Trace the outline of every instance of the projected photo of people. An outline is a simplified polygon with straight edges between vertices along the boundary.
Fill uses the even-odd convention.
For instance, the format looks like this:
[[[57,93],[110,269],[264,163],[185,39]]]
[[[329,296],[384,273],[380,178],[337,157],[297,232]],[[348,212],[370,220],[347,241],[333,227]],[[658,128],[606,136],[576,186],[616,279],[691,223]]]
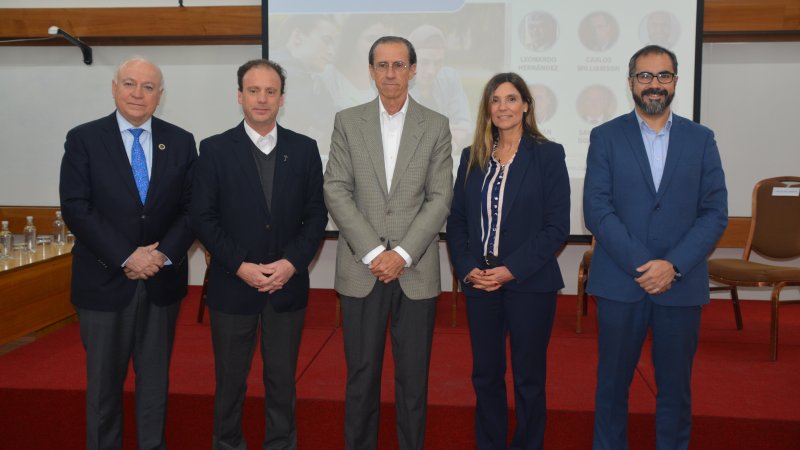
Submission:
[[[408,38],[415,48],[417,56],[417,64],[416,75],[411,82],[409,93],[417,101],[427,107],[448,117],[452,136],[453,148],[458,149],[466,147],[471,139],[473,127],[468,100],[458,71],[451,66],[445,64],[447,51],[445,34],[438,28],[432,25],[425,24],[416,28],[409,33]]]
[[[554,115],[557,109],[557,99],[555,94],[551,88],[543,84],[530,84],[529,89],[534,101],[534,113],[537,124],[543,124],[550,120]]]
[[[644,17],[640,23],[639,30],[639,36],[642,44],[654,44],[669,48],[673,48],[680,38],[680,23],[675,15],[667,11],[655,11]]]
[[[610,13],[603,11],[596,11],[587,15],[580,23],[578,32],[580,41],[587,49],[598,52],[608,50],[614,46],[619,36],[620,28],[616,19]]]
[[[379,37],[395,34],[395,30],[385,20],[385,15],[369,15],[352,15],[347,17],[341,25],[337,48],[333,62],[324,69],[322,79],[334,102],[336,109],[340,110],[372,100],[378,95],[368,70],[369,64],[367,55],[371,46]]]
[[[272,51],[273,55],[288,72],[289,68],[301,69],[309,73],[320,73],[333,59],[339,32],[339,28],[332,15],[290,15],[276,25],[279,31],[274,38],[277,42],[277,51]],[[293,72],[293,77],[300,74]]]
[[[416,76],[410,81],[409,94],[419,103],[446,116],[449,120],[452,139],[453,161],[458,161],[463,149],[471,144],[475,127],[474,114],[480,100],[480,94],[486,79],[496,72],[498,67],[502,67],[505,56],[503,50],[505,36],[495,32],[506,24],[507,11],[503,5],[491,4],[466,4],[463,8],[451,13],[431,15],[421,20],[418,14],[398,14],[392,16],[391,23],[398,35],[407,37],[414,46],[417,56]],[[454,178],[458,165],[453,164]]]
[[[282,125],[317,138],[318,145],[327,147],[332,127],[335,110],[332,98],[322,80],[322,73],[333,61],[339,33],[339,26],[331,15],[292,15],[275,24],[278,31],[275,35],[271,57],[285,68],[287,78],[285,100],[279,119]]]
[[[536,11],[527,14],[520,23],[519,28],[520,39],[523,46],[527,49],[536,52],[541,52],[549,49],[556,43],[558,36],[558,25],[556,20],[551,14],[541,11]]]
[[[576,109],[579,116],[589,125],[594,126],[601,124],[616,116],[617,103],[615,95],[608,87],[601,85],[592,85],[582,90],[579,94],[576,103]]]

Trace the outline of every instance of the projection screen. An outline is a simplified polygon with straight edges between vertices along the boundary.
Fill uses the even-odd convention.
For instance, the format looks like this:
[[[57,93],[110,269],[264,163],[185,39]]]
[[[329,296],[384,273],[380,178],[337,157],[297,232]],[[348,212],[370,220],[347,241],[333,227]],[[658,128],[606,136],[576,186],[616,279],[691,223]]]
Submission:
[[[692,119],[698,110],[699,58],[698,12],[702,12],[702,0],[679,0],[668,3],[652,0],[608,0],[601,2],[586,0],[514,0],[480,1],[466,0],[344,1],[310,0],[304,1],[270,0],[269,5],[269,57],[283,64],[288,74],[285,103],[279,123],[317,139],[324,165],[327,159],[335,111],[375,99],[377,93],[368,73],[368,49],[375,39],[386,34],[407,37],[415,46],[418,55],[417,72],[409,90],[413,99],[449,117],[453,141],[454,174],[462,151],[471,142],[478,104],[484,85],[494,73],[512,71],[524,77],[533,91],[537,121],[544,135],[565,146],[572,190],[571,235],[588,235],[583,223],[581,197],[590,129],[633,108],[627,79],[629,57],[642,46],[655,42],[677,53],[679,64],[679,81],[672,111]]]

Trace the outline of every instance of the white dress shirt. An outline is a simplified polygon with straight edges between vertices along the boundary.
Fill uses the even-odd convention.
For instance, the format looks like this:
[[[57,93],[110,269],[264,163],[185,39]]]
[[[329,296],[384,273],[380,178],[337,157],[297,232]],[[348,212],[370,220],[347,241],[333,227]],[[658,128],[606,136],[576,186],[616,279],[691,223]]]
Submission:
[[[379,114],[380,120],[384,162],[384,167],[386,175],[387,189],[387,193],[391,188],[393,175],[398,155],[400,142],[403,130],[404,122],[408,107],[408,95],[400,110],[391,116],[388,112],[379,98]],[[362,258],[362,262],[369,265],[375,257],[387,249],[383,246],[378,246]],[[412,259],[408,253],[400,246],[396,246],[391,249],[398,253],[405,261],[405,267],[409,267],[412,263]]]
[[[408,105],[408,95],[401,109],[393,115],[389,115],[382,102],[383,101],[379,101],[379,111],[385,170],[387,183],[387,193],[391,188],[392,180],[398,154],[401,137]]]
[[[244,124],[245,132],[251,140],[265,155],[269,155],[276,146],[277,144],[277,125],[272,128],[272,130],[265,135],[261,135],[248,124],[245,119]]]

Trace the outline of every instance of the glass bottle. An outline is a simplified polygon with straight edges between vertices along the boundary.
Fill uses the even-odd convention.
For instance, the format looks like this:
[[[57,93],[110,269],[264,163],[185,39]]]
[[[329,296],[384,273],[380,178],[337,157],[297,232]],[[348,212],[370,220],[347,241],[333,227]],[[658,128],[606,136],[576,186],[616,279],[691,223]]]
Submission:
[[[13,236],[9,229],[9,225],[8,221],[2,221],[0,225],[0,259],[12,259],[11,253],[13,242]]]
[[[36,228],[33,222],[33,216],[27,216],[26,219],[27,222],[24,228],[25,250],[29,253],[35,253],[36,249]]]
[[[62,246],[66,244],[66,225],[62,218],[62,214],[60,210],[55,212],[56,218],[53,224],[53,243],[57,246]]]

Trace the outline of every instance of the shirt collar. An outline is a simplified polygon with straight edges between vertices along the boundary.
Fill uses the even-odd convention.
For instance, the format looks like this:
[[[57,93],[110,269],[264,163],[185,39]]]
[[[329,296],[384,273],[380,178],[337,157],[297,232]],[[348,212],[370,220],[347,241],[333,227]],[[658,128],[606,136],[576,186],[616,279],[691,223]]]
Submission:
[[[656,134],[655,130],[653,130],[639,114],[637,110],[634,109],[634,112],[640,125],[640,127],[643,131],[647,131]],[[673,122],[673,113],[674,112],[670,111],[668,119],[662,131],[665,133],[669,133]]]
[[[123,117],[117,109],[116,113],[116,117],[119,128],[121,132],[127,131],[132,128],[140,128],[152,134],[152,116],[146,120],[143,124],[138,127],[134,126]]]
[[[402,118],[406,113],[408,108],[409,102],[408,100],[410,96],[407,94],[403,105],[399,111],[393,115],[389,115],[383,104],[383,103],[379,96],[379,111],[381,116],[388,118],[392,118],[397,117],[400,113]]]
[[[262,148],[257,144],[262,137],[267,139],[267,140],[271,139],[277,146],[277,130],[278,128],[277,123],[270,132],[263,136],[261,135],[248,124],[246,120],[243,121],[246,134],[257,147]]]

